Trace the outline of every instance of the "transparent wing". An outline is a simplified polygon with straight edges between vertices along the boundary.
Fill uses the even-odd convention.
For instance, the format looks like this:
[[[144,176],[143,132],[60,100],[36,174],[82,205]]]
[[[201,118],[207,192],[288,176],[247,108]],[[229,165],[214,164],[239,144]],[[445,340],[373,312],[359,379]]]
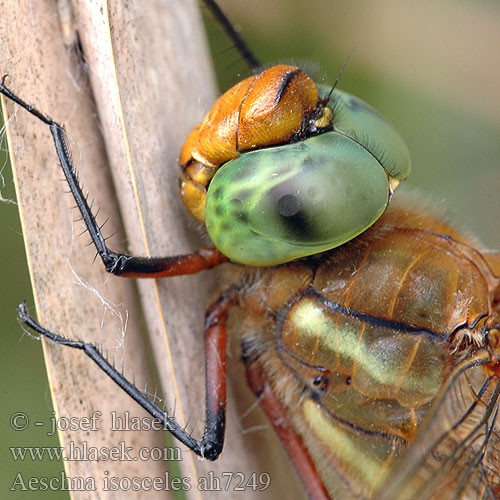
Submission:
[[[498,409],[499,405],[500,383],[497,375],[488,376],[482,365],[490,361],[490,356],[485,350],[481,350],[458,365],[441,391],[428,414],[414,443],[410,444],[407,453],[403,455],[395,473],[380,490],[380,498],[401,500],[420,499],[496,499],[500,497],[499,474],[500,447]]]

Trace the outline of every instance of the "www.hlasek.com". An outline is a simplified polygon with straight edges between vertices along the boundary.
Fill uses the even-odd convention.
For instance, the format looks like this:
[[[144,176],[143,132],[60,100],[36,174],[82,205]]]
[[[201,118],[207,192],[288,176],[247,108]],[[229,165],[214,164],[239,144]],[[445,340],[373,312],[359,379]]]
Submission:
[[[116,446],[109,447],[105,446],[99,447],[91,446],[85,441],[76,444],[74,441],[69,441],[66,447],[10,447],[11,455],[14,461],[23,461],[29,459],[33,461],[41,461],[47,459],[51,461],[57,460],[72,461],[142,461],[150,460],[159,461],[182,461],[181,451],[179,447],[143,447],[139,448],[137,453],[134,453],[134,447],[126,445],[125,441],[122,441]]]

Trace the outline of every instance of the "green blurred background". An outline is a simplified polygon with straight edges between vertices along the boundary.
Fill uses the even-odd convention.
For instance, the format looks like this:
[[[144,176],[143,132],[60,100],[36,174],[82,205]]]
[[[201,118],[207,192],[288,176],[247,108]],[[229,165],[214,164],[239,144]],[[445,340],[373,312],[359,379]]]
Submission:
[[[350,48],[356,48],[338,86],[361,97],[385,115],[403,134],[411,151],[413,171],[408,184],[445,207],[456,222],[476,234],[488,247],[500,249],[500,57],[500,4],[494,1],[448,0],[413,2],[409,0],[362,1],[310,0],[252,0],[228,0],[220,4],[237,24],[262,63],[291,62],[305,63],[307,68],[317,63],[327,82],[333,82]],[[16,205],[0,200],[0,346],[0,398],[2,411],[0,417],[0,480],[2,496],[6,494],[18,470],[25,476],[53,476],[63,469],[59,463],[25,461],[13,463],[8,446],[58,446],[41,432],[14,432],[8,420],[16,412],[26,413],[32,422],[46,419],[52,410],[40,343],[29,339],[15,320],[15,306],[26,297],[32,305],[29,281]],[[207,18],[210,38],[222,91],[249,73],[246,67],[212,20]],[[1,196],[6,200],[15,198],[12,179],[4,153],[7,145],[3,139],[0,156]],[[47,492],[15,493],[16,498],[65,498],[67,493]]]

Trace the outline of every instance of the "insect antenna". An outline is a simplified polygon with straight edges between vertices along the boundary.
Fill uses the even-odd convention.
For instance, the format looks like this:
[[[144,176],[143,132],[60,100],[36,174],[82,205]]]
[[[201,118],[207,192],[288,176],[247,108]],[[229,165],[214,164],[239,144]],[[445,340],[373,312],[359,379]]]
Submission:
[[[215,18],[221,25],[234,44],[235,48],[236,48],[252,70],[257,70],[261,65],[242,37],[236,30],[234,26],[214,0],[203,0],[203,2]]]
[[[355,49],[355,47],[353,47],[347,56],[342,66],[330,91],[326,99],[326,102],[328,102],[339,81],[342,74],[347,64]]]

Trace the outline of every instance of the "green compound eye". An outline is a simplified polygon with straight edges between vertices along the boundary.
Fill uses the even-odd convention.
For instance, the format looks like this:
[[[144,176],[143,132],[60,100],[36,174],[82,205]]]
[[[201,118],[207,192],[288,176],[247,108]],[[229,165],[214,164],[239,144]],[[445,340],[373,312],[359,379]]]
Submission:
[[[400,134],[388,121],[373,108],[357,97],[339,90],[335,90],[330,99],[328,106],[333,110],[334,118],[334,130],[346,135],[359,143],[378,160],[389,176],[399,181],[406,179],[410,172],[410,158],[407,146]],[[318,89],[321,97],[325,97],[329,94],[330,88],[319,84]]]
[[[409,174],[410,166],[407,148],[399,134],[387,121],[362,101],[344,92],[335,91],[329,104],[334,114],[334,130],[299,142],[248,152],[222,166],[215,175],[208,188],[205,212],[207,230],[215,246],[233,261],[248,265],[259,266],[275,265],[335,248],[352,239],[372,225],[385,212],[391,193],[390,179],[403,180]],[[330,91],[320,87],[320,93],[326,94]]]

